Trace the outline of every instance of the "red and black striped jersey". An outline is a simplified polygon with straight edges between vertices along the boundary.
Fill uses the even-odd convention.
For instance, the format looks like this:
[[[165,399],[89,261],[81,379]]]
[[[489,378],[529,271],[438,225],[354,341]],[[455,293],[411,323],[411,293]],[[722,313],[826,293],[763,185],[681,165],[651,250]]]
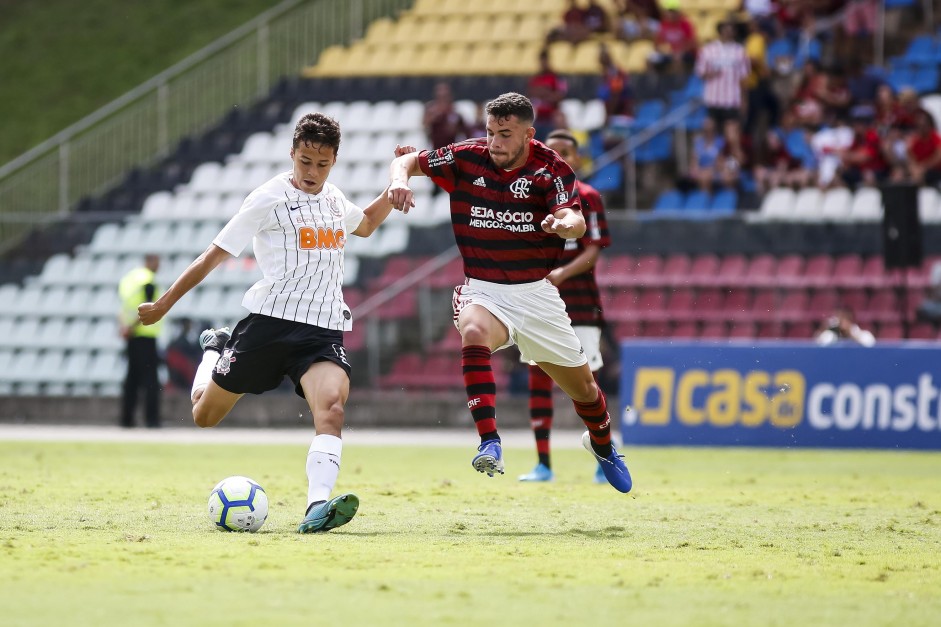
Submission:
[[[450,195],[451,217],[455,238],[463,259],[465,276],[494,283],[513,284],[543,280],[559,262],[566,242],[557,235],[544,232],[540,225],[546,216],[563,208],[580,208],[574,171],[556,153],[540,142],[531,140],[529,158],[521,168],[508,171],[496,167],[490,158],[485,137],[420,152],[418,157],[421,170]]]
[[[587,271],[571,277],[559,285],[560,294],[566,305],[567,312],[574,326],[602,326],[604,322],[600,296],[595,274],[595,266]],[[577,181],[577,189],[586,223],[586,233],[580,238],[566,241],[562,257],[559,265],[566,265],[583,252],[588,245],[595,245],[603,249],[609,246],[611,242],[602,200],[600,194],[591,186],[581,181]]]

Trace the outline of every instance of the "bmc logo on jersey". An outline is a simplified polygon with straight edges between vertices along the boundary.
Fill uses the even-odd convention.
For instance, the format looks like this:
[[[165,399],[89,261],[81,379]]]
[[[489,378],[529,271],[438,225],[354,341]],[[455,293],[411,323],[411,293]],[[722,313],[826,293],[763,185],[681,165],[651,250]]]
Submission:
[[[298,248],[303,250],[322,249],[343,249],[345,245],[345,233],[342,229],[335,231],[333,229],[323,228],[302,227],[298,231]]]
[[[510,185],[510,190],[513,194],[514,198],[520,199],[529,198],[529,194],[532,183],[529,179],[519,178]]]

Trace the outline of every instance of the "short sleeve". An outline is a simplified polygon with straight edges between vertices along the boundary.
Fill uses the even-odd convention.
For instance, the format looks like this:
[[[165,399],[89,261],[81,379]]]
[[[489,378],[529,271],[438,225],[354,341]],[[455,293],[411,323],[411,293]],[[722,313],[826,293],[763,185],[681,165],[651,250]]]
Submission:
[[[234,256],[239,256],[256,234],[261,230],[266,220],[270,216],[273,205],[269,196],[256,190],[245,199],[239,211],[226,225],[216,237],[212,243]]]
[[[590,244],[605,248],[610,246],[611,241],[601,196],[596,190],[583,190],[580,194],[580,200],[584,217],[586,222],[586,232],[582,239],[586,245]]]
[[[351,201],[341,192],[337,189],[337,195],[340,199],[344,210],[344,225],[347,233],[351,233],[357,229],[364,217],[364,210]]]
[[[580,208],[580,201],[576,186],[576,177],[573,170],[565,162],[560,162],[555,169],[547,187],[545,197],[548,213],[554,213],[564,208]]]
[[[453,144],[448,145],[434,150],[424,150],[419,152],[418,159],[419,166],[424,174],[431,178],[440,187],[448,192],[453,191],[457,178],[458,170],[455,158],[455,148]]]

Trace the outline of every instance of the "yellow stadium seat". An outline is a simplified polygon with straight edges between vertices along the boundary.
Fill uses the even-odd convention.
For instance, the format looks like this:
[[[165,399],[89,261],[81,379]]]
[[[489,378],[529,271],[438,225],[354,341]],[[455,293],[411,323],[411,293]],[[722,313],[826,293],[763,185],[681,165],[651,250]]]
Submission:
[[[483,42],[492,41],[491,33],[492,29],[492,19],[488,16],[471,16],[473,17],[452,18],[459,26],[453,41],[472,44]]]
[[[503,42],[515,40],[519,38],[518,34],[520,20],[514,15],[508,15],[504,14],[493,18],[489,30],[489,39],[496,42]]]
[[[347,49],[342,46],[331,46],[324,50],[320,55],[316,65],[305,69],[302,74],[306,77],[329,76],[339,76],[344,74],[346,65],[349,55]]]
[[[576,46],[574,58],[572,61],[572,72],[582,74],[596,74],[600,72],[599,53],[600,49],[599,42],[595,41],[586,41]]]
[[[441,58],[442,54],[442,46],[438,44],[415,46],[411,70],[407,73],[417,75],[435,75],[442,72]]]
[[[619,67],[625,71],[633,73],[645,71],[647,66],[647,59],[650,53],[654,51],[655,47],[651,41],[645,40],[640,40],[627,44],[620,42],[613,42],[608,46],[612,56]]]
[[[526,15],[519,18],[517,22],[516,38],[520,41],[543,41],[548,31],[543,17],[538,15]]]
[[[397,23],[388,18],[379,18],[370,24],[363,39],[371,41],[381,41],[388,40],[391,36],[396,27]]]
[[[554,42],[549,47],[549,62],[552,69],[557,72],[563,74],[570,73],[575,54],[574,46],[566,42]]]
[[[470,51],[468,46],[464,44],[452,44],[443,48],[439,57],[439,74],[444,75],[452,74],[459,75],[465,75],[470,73],[467,68]]]

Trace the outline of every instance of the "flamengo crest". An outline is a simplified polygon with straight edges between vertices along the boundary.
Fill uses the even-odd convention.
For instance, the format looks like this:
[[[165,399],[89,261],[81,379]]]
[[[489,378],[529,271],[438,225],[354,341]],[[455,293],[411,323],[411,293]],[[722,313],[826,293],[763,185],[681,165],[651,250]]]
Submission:
[[[530,187],[532,183],[530,180],[523,178],[519,178],[510,185],[510,190],[513,194],[514,198],[520,199],[529,198]]]

